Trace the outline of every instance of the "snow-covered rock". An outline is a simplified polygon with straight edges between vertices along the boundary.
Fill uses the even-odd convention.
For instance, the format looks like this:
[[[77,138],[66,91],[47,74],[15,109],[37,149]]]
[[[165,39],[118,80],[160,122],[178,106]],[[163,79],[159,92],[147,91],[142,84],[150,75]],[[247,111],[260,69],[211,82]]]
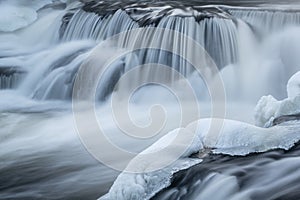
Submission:
[[[266,127],[267,127],[271,126],[274,119],[283,115],[289,115],[296,114],[300,113],[300,71],[298,72],[292,76],[288,82],[287,87],[288,98],[285,99],[280,101],[276,99],[272,96],[271,95],[267,96],[263,96],[259,101],[255,109],[255,121],[257,126]]]
[[[287,88],[288,98],[292,98],[296,97],[300,95],[300,71],[299,71],[293,75],[289,80],[287,86]]]
[[[173,174],[181,170],[186,169],[194,165],[198,164],[203,160],[196,158],[189,158],[190,155],[199,151],[199,149],[204,149],[200,140],[199,142],[199,137],[194,137],[194,134],[187,129],[183,128],[179,129],[176,129],[167,134],[154,144],[140,154],[132,160],[124,171],[119,176],[111,188],[108,194],[100,198],[102,200],[127,200],[125,199],[136,200],[142,199],[144,200],[149,199],[162,189],[170,185]],[[185,140],[190,137],[191,141]]]
[[[100,199],[120,200],[149,199],[162,189],[170,185],[173,174],[179,171],[200,163],[202,159],[192,158],[190,156],[195,153],[210,148],[212,153],[243,156],[252,153],[263,152],[274,149],[282,149],[289,150],[294,144],[300,140],[300,135],[297,130],[300,128],[300,123],[292,123],[287,126],[276,126],[269,128],[263,128],[237,121],[220,119],[201,119],[183,128],[172,131],[165,136],[151,147],[140,154],[129,164],[127,169],[119,175],[110,190],[109,193]],[[194,134],[192,142],[182,141],[182,145],[186,145],[181,155],[173,163],[155,171],[149,171],[153,165],[161,164],[163,160],[168,159],[168,156],[177,155],[176,148],[180,147],[180,141],[172,142],[179,134]],[[172,149],[167,154],[161,154],[161,157],[156,157],[146,156],[151,152],[160,151],[162,147]],[[224,124],[218,132],[212,131],[211,126],[212,123]],[[140,173],[131,173],[136,169]]]
[[[260,127],[238,121],[223,119],[201,119],[190,124],[184,128],[177,129],[170,132],[146,150],[138,155],[130,162],[125,171],[120,174],[107,194],[99,199],[104,200],[146,200],[151,198],[158,192],[171,184],[171,179],[174,173],[200,163],[203,161],[199,158],[192,158],[191,155],[196,153],[210,151],[211,153],[232,155],[233,156],[244,156],[253,153],[259,153],[274,149],[282,149],[287,150],[294,146],[300,139],[300,123],[296,121],[285,123],[280,126],[269,126],[273,121],[274,118],[284,115],[292,114],[300,112],[300,72],[297,72],[289,81],[287,86],[288,98],[284,100],[280,101],[271,96],[263,96],[256,107],[256,122]]]

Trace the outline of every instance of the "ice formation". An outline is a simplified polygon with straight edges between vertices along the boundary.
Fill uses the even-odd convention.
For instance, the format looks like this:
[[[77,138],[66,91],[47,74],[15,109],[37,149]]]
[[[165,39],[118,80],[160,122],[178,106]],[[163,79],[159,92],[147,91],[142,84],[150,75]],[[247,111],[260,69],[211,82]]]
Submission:
[[[294,98],[300,95],[300,71],[299,71],[293,75],[288,82],[287,87],[288,98]]]
[[[119,175],[108,193],[99,200],[109,200],[107,199],[122,200],[149,199],[162,189],[170,185],[173,174],[177,172],[188,168],[201,162],[201,158],[191,158],[191,155],[208,149],[211,153],[232,155],[233,156],[243,156],[252,153],[264,152],[274,149],[282,149],[287,150],[294,146],[300,139],[299,131],[300,125],[298,122],[289,122],[280,126],[273,126],[269,128],[259,127],[246,123],[232,120],[222,119],[201,119],[190,124],[185,128],[177,129],[170,132],[131,161],[126,170]],[[300,107],[299,83],[300,71],[289,80],[287,87],[288,93],[288,98],[282,101],[278,101],[271,96],[262,97],[256,108],[256,117],[262,125],[277,116],[296,112]],[[180,149],[180,145],[186,145],[180,157],[174,162],[158,170],[150,171],[151,166],[162,163],[162,159],[174,156],[176,149]],[[160,159],[156,157],[147,156],[147,154],[167,148],[175,151],[168,151],[169,155],[162,155]],[[189,144],[182,136],[183,141],[173,141],[181,134],[185,134],[189,138],[193,134],[193,138]],[[211,128],[216,124],[222,125],[220,130]],[[140,173],[130,173],[135,170]]]
[[[267,127],[271,126],[274,119],[283,115],[289,115],[296,114],[300,113],[300,71],[299,71],[293,75],[288,82],[287,86],[287,90],[288,96],[286,99],[279,101],[272,96],[271,95],[267,96],[263,96],[259,101],[255,109],[255,117],[256,125],[259,126],[263,127]]]
[[[107,195],[100,198],[101,200],[116,199],[128,199],[133,200],[144,199],[148,199],[164,188],[171,184],[171,179],[173,174],[181,170],[186,169],[194,165],[198,164],[203,160],[196,158],[189,158],[187,157],[203,148],[202,144],[198,137],[194,137],[190,146],[182,149],[185,150],[179,158],[174,162],[166,166],[162,166],[159,170],[151,171],[151,168],[156,168],[156,166],[163,165],[165,160],[174,158],[178,155],[177,150],[182,148],[182,144],[184,144],[188,141],[182,141],[181,145],[179,141],[175,141],[181,134],[190,135],[194,134],[187,129],[181,128],[183,129],[176,129],[167,134],[154,144],[140,154],[130,162],[127,168],[117,179]],[[158,152],[167,147],[170,151],[158,153],[159,156],[152,156],[151,153]],[[142,172],[146,173],[132,173],[132,171]]]
[[[299,123],[292,123],[287,126],[276,126],[269,128],[261,128],[246,123],[230,120],[215,119],[201,119],[189,125],[182,134],[196,129],[194,142],[188,146],[186,152],[175,162],[165,168],[154,172],[138,173],[123,172],[119,176],[111,188],[108,194],[100,199],[112,199],[116,200],[121,199],[149,199],[159,191],[169,185],[173,174],[179,171],[190,167],[201,162],[201,159],[189,158],[194,153],[203,150],[203,148],[212,149],[212,153],[216,153],[232,155],[246,155],[251,153],[264,152],[273,149],[278,149],[278,148],[287,150],[291,148],[294,144],[300,140],[300,136],[296,130],[300,128]],[[130,165],[134,165],[138,168],[142,167],[146,170],[151,165],[157,161],[153,159],[143,159],[142,155],[147,153],[148,149],[137,157],[142,156],[138,159],[134,159]],[[212,132],[210,132],[210,124],[215,120],[220,123],[224,123],[222,130],[216,135]],[[172,140],[174,136],[174,130],[160,140],[152,149],[155,147],[160,148],[162,141]]]

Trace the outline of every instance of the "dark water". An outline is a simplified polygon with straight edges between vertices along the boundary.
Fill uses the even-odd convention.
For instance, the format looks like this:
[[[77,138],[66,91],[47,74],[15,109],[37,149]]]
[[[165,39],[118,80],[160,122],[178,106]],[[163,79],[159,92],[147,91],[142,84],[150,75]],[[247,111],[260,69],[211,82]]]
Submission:
[[[221,182],[227,177],[236,179],[237,183],[237,187],[231,190],[228,190],[228,199],[237,194],[248,191],[250,199],[261,200],[275,199],[288,200],[296,200],[300,199],[300,187],[299,183],[300,179],[300,172],[299,168],[300,158],[300,144],[288,151],[280,150],[275,150],[260,154],[254,154],[243,157],[236,157],[220,155],[210,155],[204,159],[202,163],[187,170],[177,173],[172,180],[172,185],[162,191],[151,199],[157,200],[162,199],[176,200],[175,199],[189,200],[194,199],[204,199],[198,196],[203,192],[209,190],[210,199],[218,199],[218,193],[222,191],[227,185],[218,185],[219,180]],[[230,181],[226,183],[230,185]],[[207,189],[212,187],[215,189]],[[236,198],[240,199],[244,198]]]
[[[116,177],[119,173],[103,165],[92,157],[86,150],[80,141],[77,135],[73,132],[71,127],[66,129],[60,127],[65,127],[69,120],[62,122],[62,112],[42,112],[38,113],[25,113],[27,114],[12,113],[0,114],[0,121],[1,125],[0,132],[0,200],[23,200],[46,199],[52,200],[67,199],[78,199],[91,200],[96,199],[107,192]],[[14,122],[19,122],[11,126],[14,128],[8,127]],[[54,120],[57,116],[58,121]]]

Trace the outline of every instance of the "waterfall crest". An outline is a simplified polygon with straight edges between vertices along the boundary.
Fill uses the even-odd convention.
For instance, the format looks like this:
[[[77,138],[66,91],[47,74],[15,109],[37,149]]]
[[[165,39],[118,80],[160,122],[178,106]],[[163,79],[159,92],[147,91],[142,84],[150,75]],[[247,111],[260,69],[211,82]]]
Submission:
[[[174,45],[181,44],[185,55],[194,54],[193,49],[189,48],[182,39],[175,38],[171,36],[157,35],[146,32],[149,27],[176,31],[189,37],[204,47],[219,69],[227,87],[235,91],[227,91],[229,97],[243,96],[247,98],[251,95],[256,102],[260,96],[270,93],[278,98],[283,98],[285,92],[284,88],[288,79],[297,69],[297,57],[290,56],[293,52],[288,53],[290,48],[298,45],[298,39],[290,41],[298,32],[295,27],[300,24],[300,14],[297,10],[289,11],[259,8],[240,8],[221,6],[189,6],[171,4],[171,6],[153,5],[147,8],[143,3],[131,3],[126,6],[121,3],[116,3],[111,6],[93,2],[79,4],[75,2],[72,8],[72,3],[63,11],[56,12],[52,15],[41,9],[40,18],[30,26],[23,30],[17,31],[15,35],[28,36],[27,32],[43,25],[45,19],[53,21],[61,17],[60,28],[56,22],[51,28],[51,32],[55,33],[55,40],[44,37],[40,45],[32,50],[26,42],[21,43],[23,50],[18,52],[3,47],[3,60],[7,55],[12,60],[27,50],[32,54],[32,58],[20,64],[21,69],[25,69],[26,73],[0,73],[1,89],[15,88],[27,96],[37,99],[61,99],[66,100],[71,98],[75,76],[80,65],[87,58],[90,51],[99,43],[121,33],[137,29],[143,29],[137,37],[133,35],[116,42],[116,46],[123,48],[135,39],[140,41],[161,42],[163,46],[169,44]],[[132,53],[131,57],[126,56],[117,61],[119,63],[106,78],[108,82],[102,84],[99,90],[103,92],[101,99],[110,95],[115,85],[122,74],[138,65],[153,63],[167,65],[187,77],[195,77],[190,65],[174,54],[157,49],[144,49]],[[262,72],[253,80],[247,79],[249,73],[255,74],[258,69]],[[198,91],[203,90],[203,83],[199,80],[196,87]],[[253,91],[253,84],[264,85],[260,90]],[[51,35],[43,31],[36,35],[40,38]],[[292,31],[281,32],[284,27],[294,27]],[[276,49],[275,54],[270,56],[269,49]],[[6,66],[4,61],[0,59],[1,66]],[[50,42],[51,44],[48,51],[45,46]],[[274,79],[267,75],[274,72]],[[0,39],[4,41],[8,36],[4,35]],[[236,90],[243,91],[241,96]],[[42,61],[38,61],[41,57],[46,57]],[[274,91],[269,88],[280,88]],[[158,72],[150,72],[155,76]],[[75,41],[78,45],[72,46]]]
[[[210,54],[220,68],[236,61],[237,57],[237,49],[236,32],[237,32],[235,24],[231,19],[214,17],[208,18],[198,21],[193,17],[190,16],[186,17],[176,16],[167,16],[162,18],[159,22],[146,25],[152,27],[164,28],[180,32],[192,38],[204,47]],[[82,10],[78,10],[71,19],[62,38],[65,41],[80,39],[92,39],[101,41],[119,33],[132,30],[132,29],[142,27],[138,22],[134,20],[128,15],[126,11],[118,10],[113,14],[104,16],[100,16],[94,13],[86,12]],[[214,43],[214,45],[210,44]]]
[[[291,26],[300,25],[300,15],[299,11],[295,11],[291,10],[292,11],[280,10],[269,10],[261,9],[263,10],[255,9],[230,9],[229,11],[233,17],[243,20],[246,23],[251,26],[251,27],[256,33],[257,34],[264,35],[269,34],[276,31],[279,31],[284,28]]]

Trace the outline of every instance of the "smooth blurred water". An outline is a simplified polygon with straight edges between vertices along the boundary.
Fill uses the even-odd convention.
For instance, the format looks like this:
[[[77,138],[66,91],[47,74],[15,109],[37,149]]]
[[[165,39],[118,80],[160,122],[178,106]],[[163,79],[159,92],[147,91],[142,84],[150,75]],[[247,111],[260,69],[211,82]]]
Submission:
[[[235,157],[219,155],[210,155],[206,157],[202,163],[187,170],[182,171],[174,176],[171,186],[163,190],[152,199],[205,199],[209,198],[218,199],[293,199],[299,199],[299,172],[298,168],[299,162],[299,145],[288,151],[277,150],[259,154],[255,154],[244,157]]]
[[[0,199],[95,199],[106,193],[119,173],[105,166],[93,158],[83,146],[77,134],[72,113],[71,101],[74,83],[79,67],[85,62],[92,62],[90,55],[100,42],[118,33],[142,27],[138,37],[131,35],[116,42],[118,47],[130,42],[143,41],[161,45],[182,45],[181,53],[192,55],[194,49],[190,48],[185,41],[172,40],[171,36],[162,34],[152,38],[148,34],[146,26],[170,29],[186,34],[204,47],[216,63],[225,86],[227,99],[226,108],[226,118],[252,123],[255,104],[261,96],[271,94],[280,100],[286,97],[286,84],[291,75],[299,70],[300,18],[297,1],[290,2],[238,1],[195,1],[143,2],[129,1],[118,3],[103,2],[96,6],[88,4],[81,10],[82,4],[70,1],[64,6],[55,6],[46,1],[4,1],[0,3],[9,7],[0,16],[0,90]],[[240,158],[224,156],[210,156],[205,159],[203,164],[176,175],[171,187],[160,193],[156,198],[175,199],[198,199],[200,194],[207,195],[218,194],[220,199],[238,193],[253,199],[295,199],[298,195],[298,147],[288,152],[277,151]],[[104,84],[97,87],[101,97],[96,106],[97,116],[112,140],[122,148],[136,153],[140,152],[169,131],[177,128],[180,123],[180,108],[174,95],[162,87],[149,85],[140,89],[134,94],[128,107],[131,112],[132,121],[140,125],[149,124],[149,108],[156,104],[163,105],[168,115],[167,123],[158,136],[142,141],[124,136],[115,123],[111,110],[110,97],[117,81],[123,74],[138,65],[148,63],[158,63],[168,65],[182,74],[188,79],[196,92],[201,110],[201,118],[210,117],[211,109],[207,89],[199,75],[189,68],[189,64],[177,56],[160,50],[141,50],[117,60],[106,74]],[[139,70],[134,78],[122,85],[122,92],[142,79],[152,80],[159,75],[164,75],[158,70],[143,71]],[[182,87],[179,80],[167,74],[165,79]],[[109,53],[112,49],[104,48],[97,53],[98,58]],[[108,154],[116,162],[123,162],[122,158]],[[210,7],[190,8],[199,5],[208,5]],[[84,86],[93,74],[82,81]],[[188,101],[183,103],[191,110],[195,108],[190,107]],[[216,8],[214,4],[227,4]],[[18,13],[26,19],[24,23]],[[163,7],[162,4],[167,4],[172,7]],[[84,123],[89,124],[88,117]],[[223,189],[221,194],[219,188]]]

